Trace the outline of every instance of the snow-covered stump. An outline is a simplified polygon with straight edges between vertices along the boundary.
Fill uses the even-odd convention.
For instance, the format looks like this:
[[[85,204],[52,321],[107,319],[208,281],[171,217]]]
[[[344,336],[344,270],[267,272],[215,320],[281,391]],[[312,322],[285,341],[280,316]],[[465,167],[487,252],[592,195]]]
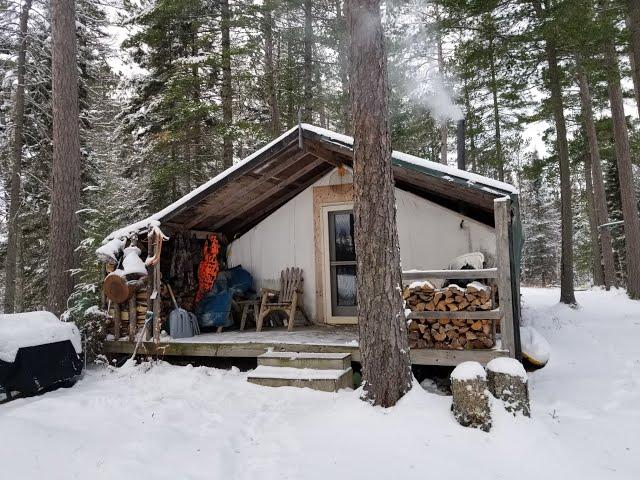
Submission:
[[[530,416],[530,408],[528,386],[528,378],[525,370],[523,366],[518,360],[507,357],[502,357],[491,360],[487,365],[487,374],[489,390],[493,396],[500,400],[504,403],[505,409],[515,415],[519,412],[528,417]]]
[[[451,374],[451,387],[453,395],[452,411],[456,419],[461,425],[481,429],[488,432],[491,428],[491,417],[489,403],[489,393],[487,389],[487,377],[484,369],[480,363],[473,361],[460,363]]]

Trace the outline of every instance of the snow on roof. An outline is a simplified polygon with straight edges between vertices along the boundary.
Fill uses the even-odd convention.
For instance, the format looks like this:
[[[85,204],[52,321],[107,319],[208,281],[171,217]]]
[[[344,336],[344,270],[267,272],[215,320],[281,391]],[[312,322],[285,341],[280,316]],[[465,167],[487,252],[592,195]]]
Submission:
[[[471,172],[459,169],[455,167],[431,161],[398,151],[392,151],[392,157],[397,160],[408,163],[431,170],[434,170],[449,176],[451,180],[456,177],[467,181],[468,185],[479,184],[485,187],[484,190],[493,193],[510,193],[517,194],[518,190],[510,184],[496,180]],[[306,124],[302,124],[302,128],[307,131],[310,131],[327,138],[353,147],[353,138],[349,136],[337,133],[317,126]],[[497,192],[491,189],[500,190],[504,192]]]
[[[153,224],[158,225],[163,218],[181,207],[198,195],[211,187],[235,171],[244,166],[263,153],[298,130],[298,125],[290,129],[252,154],[240,161],[166,207],[145,219],[114,231],[107,236],[103,241],[103,244],[115,238],[123,238],[142,231]],[[511,185],[476,174],[400,152],[392,151],[393,159],[429,170],[436,171],[443,174],[443,178],[447,178],[452,181],[456,178],[465,180],[470,187],[479,184],[481,189],[496,195],[517,194],[518,190]],[[354,142],[352,137],[302,122],[300,126],[302,130],[315,133],[329,140],[352,147]]]
[[[142,231],[155,222],[159,225],[159,221],[172,212],[185,204],[190,200],[211,187],[261,154],[296,131],[298,127],[297,126],[290,129],[252,154],[222,172],[200,186],[158,212],[143,220],[122,228],[111,233],[104,239],[103,243],[115,238],[127,237],[133,233]]]
[[[46,311],[35,311],[22,313],[0,315],[0,360],[10,363],[14,362],[19,349],[29,347],[70,340],[78,354],[82,352],[81,337],[75,323],[61,322],[53,313]]]

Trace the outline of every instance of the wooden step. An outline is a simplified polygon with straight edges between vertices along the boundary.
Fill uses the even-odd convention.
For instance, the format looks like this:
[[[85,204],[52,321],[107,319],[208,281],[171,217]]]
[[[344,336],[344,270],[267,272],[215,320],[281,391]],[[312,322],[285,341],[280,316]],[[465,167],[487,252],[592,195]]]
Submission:
[[[263,386],[276,387],[288,386],[302,388],[310,388],[316,390],[328,392],[334,392],[340,389],[353,387],[353,373],[351,368],[334,370],[267,366],[262,365],[258,367],[248,375],[247,380],[252,383]]]
[[[266,352],[258,357],[258,366],[286,367],[316,369],[325,370],[345,370],[351,367],[351,354],[347,353],[327,353],[305,352]]]

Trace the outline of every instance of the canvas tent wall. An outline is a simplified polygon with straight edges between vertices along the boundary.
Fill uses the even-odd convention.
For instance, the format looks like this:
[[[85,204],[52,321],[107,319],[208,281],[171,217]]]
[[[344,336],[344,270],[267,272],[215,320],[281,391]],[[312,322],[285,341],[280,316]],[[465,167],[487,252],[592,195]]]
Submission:
[[[230,266],[241,265],[252,273],[257,288],[277,288],[280,272],[284,266],[296,265],[304,270],[304,305],[307,312],[318,322],[323,322],[324,318],[317,316],[315,295],[320,289],[316,282],[315,242],[314,235],[321,235],[314,228],[313,194],[316,187],[330,186],[340,180],[334,169],[231,243],[228,249],[228,261]],[[397,219],[402,267],[407,270],[445,269],[449,261],[458,255],[479,250],[484,254],[489,267],[495,267],[495,234],[491,227],[465,216],[452,211],[409,192],[396,188]]]

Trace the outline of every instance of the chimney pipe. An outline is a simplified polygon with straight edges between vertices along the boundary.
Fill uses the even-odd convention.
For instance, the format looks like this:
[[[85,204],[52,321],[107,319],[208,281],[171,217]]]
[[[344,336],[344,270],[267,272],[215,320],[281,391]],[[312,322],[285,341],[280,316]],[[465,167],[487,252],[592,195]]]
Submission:
[[[466,170],[465,147],[465,127],[466,123],[465,119],[460,119],[457,124],[457,161],[458,169],[462,170]]]

